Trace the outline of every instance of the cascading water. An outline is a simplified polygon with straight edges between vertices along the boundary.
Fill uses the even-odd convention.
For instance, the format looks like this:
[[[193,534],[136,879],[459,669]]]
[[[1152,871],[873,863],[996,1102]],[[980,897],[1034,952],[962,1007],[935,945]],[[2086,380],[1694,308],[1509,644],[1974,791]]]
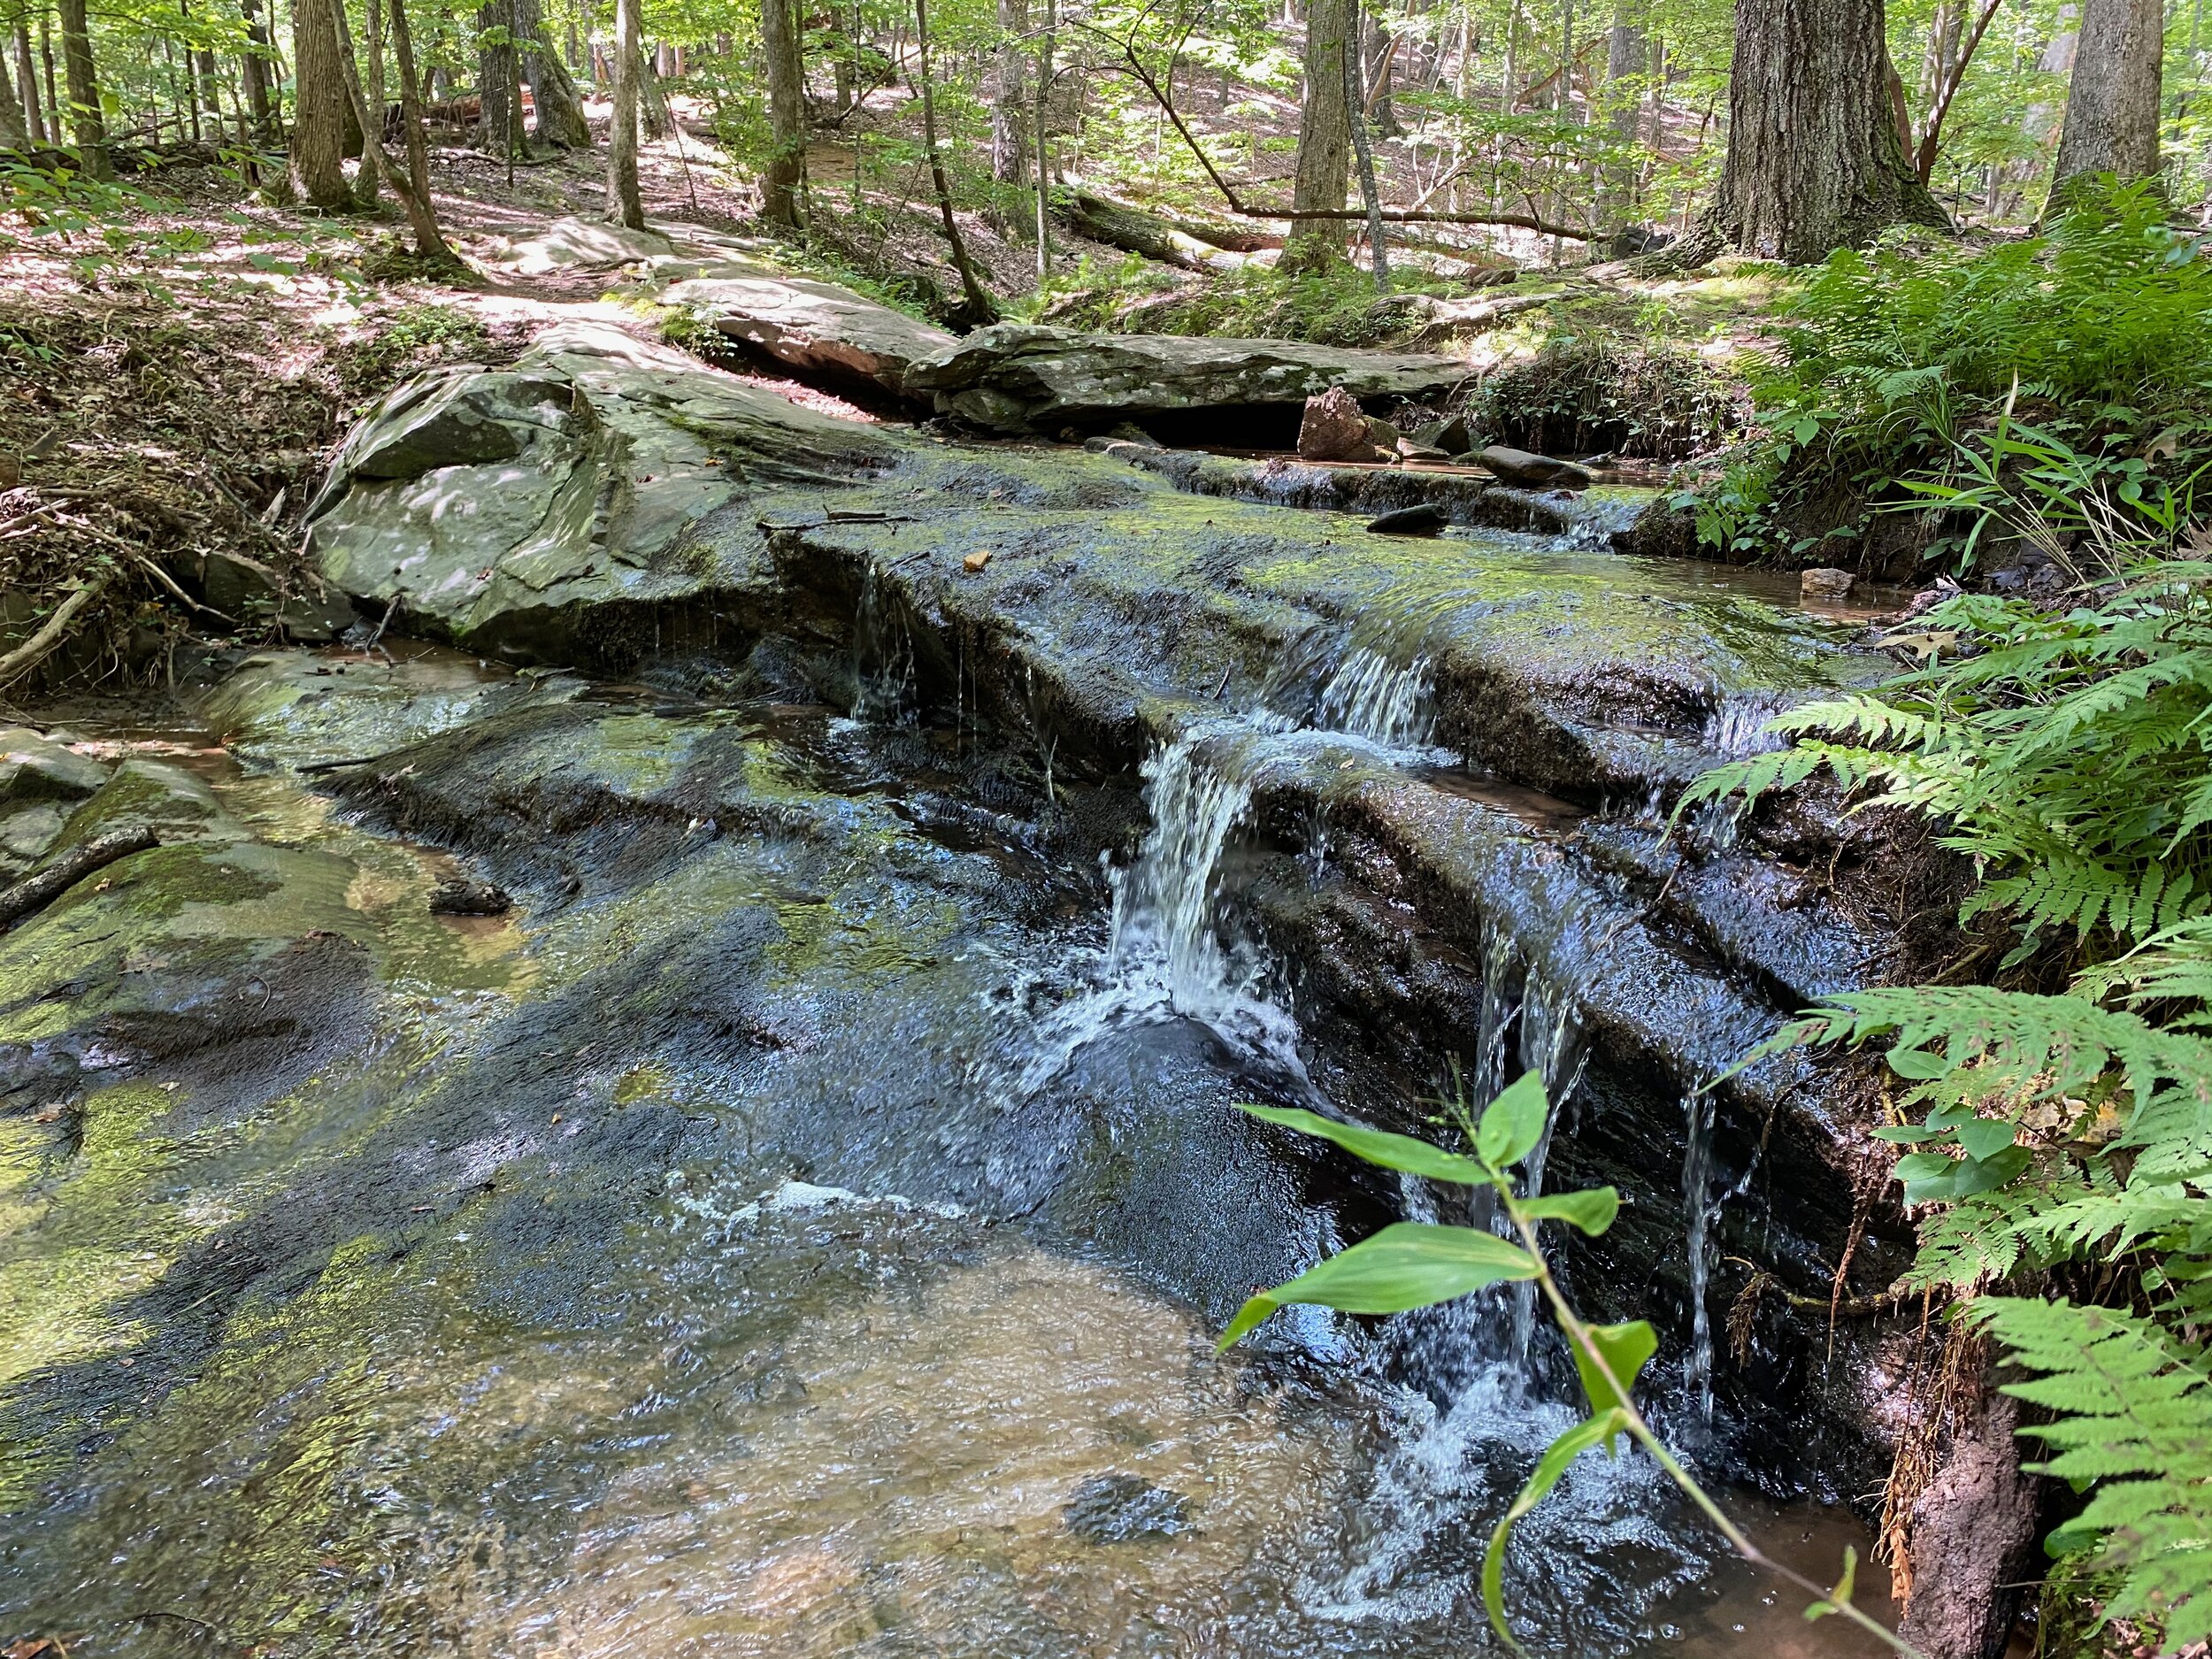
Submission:
[[[1317,703],[1317,722],[1322,728],[1362,737],[1386,748],[1404,749],[1427,742],[1433,723],[1431,664],[1425,655],[1402,664],[1368,646],[1356,646],[1322,687]]]
[[[1686,1382],[1694,1397],[1701,1421],[1709,1425],[1713,1416],[1712,1349],[1707,1294],[1711,1269],[1709,1225],[1720,1206],[1710,1200],[1714,1098],[1709,1092],[1693,1092],[1685,1101],[1687,1133],[1682,1178],[1693,1337],[1686,1370]]]

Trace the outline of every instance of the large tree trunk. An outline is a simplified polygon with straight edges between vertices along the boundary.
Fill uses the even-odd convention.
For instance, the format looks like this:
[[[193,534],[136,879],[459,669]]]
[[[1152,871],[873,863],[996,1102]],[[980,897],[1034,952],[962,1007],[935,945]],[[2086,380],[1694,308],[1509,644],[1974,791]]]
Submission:
[[[1602,170],[1596,211],[1601,228],[1619,229],[1634,213],[1640,170],[1634,153],[1640,145],[1642,86],[1648,69],[1645,0],[1616,0],[1608,47],[1604,99],[1612,141],[1620,153]]]
[[[478,12],[480,116],[475,148],[488,154],[503,157],[511,154],[516,114],[510,101],[516,79],[510,0],[487,0]]]
[[[1308,9],[1303,90],[1293,203],[1294,210],[1341,211],[1346,208],[1351,140],[1348,107],[1345,93],[1347,54],[1353,48],[1357,0],[1311,0]],[[1281,257],[1281,266],[1293,270],[1311,269],[1342,257],[1348,225],[1341,219],[1297,220]]]
[[[247,100],[251,112],[253,138],[265,144],[273,141],[274,127],[272,111],[266,51],[270,38],[257,0],[241,0],[250,43],[240,60]]]
[[[386,104],[385,42],[381,0],[366,0],[364,45],[367,65],[365,80],[362,82],[363,105],[371,125],[365,136],[361,166],[356,179],[356,199],[365,211],[376,206],[380,170],[373,163],[370,145],[380,142]],[[334,0],[334,8],[342,8],[347,0]],[[343,50],[350,55],[349,36]]]
[[[640,0],[616,0],[616,41],[612,77],[612,115],[609,156],[606,214],[609,219],[634,229],[643,229],[644,220],[638,180],[638,115],[640,68]]]
[[[85,0],[59,0],[58,7],[73,135],[85,170],[96,178],[111,177],[112,171],[105,149],[106,138],[88,34]]]
[[[772,146],[764,172],[762,216],[767,222],[789,227],[799,227],[804,174],[806,127],[803,64],[796,17],[790,0],[761,0],[760,18],[765,61]]]
[[[1839,247],[1863,245],[1885,228],[1904,222],[1949,229],[1949,221],[1909,164],[1890,105],[1883,0],[1737,0],[1727,155],[1717,199],[1681,257],[1706,257],[1724,248],[1795,264],[1816,262]]]
[[[1029,154],[1025,41],[1029,27],[1029,0],[997,0],[997,14],[1002,40],[996,50],[996,86],[993,106],[991,155],[994,178],[1003,184],[1019,186],[1027,176]]]
[[[523,55],[523,66],[531,89],[537,136],[541,142],[563,150],[589,149],[590,131],[574,83],[546,35],[542,18],[542,0],[516,0]]]
[[[336,0],[294,0],[293,33],[296,96],[290,148],[293,180],[296,191],[313,205],[332,212],[350,207],[352,200],[342,165],[345,144],[344,96],[330,7]]]
[[[2151,177],[2160,171],[2159,114],[2164,19],[2160,0],[2084,0],[2080,34],[2076,51],[2052,192],[2053,203],[2060,202],[2074,181],[2108,173],[2124,181]]]
[[[382,110],[372,108],[362,88],[344,4],[334,3],[326,12],[334,28],[335,54],[349,103],[364,134],[363,170],[374,173],[403,203],[420,256],[434,262],[452,265],[460,263],[442,238],[427,189],[403,178],[382,146]],[[404,0],[395,0],[395,12],[403,12]],[[369,0],[373,19],[378,0]]]
[[[45,124],[27,18],[19,14],[14,25],[14,41],[17,65],[19,74],[27,133],[32,142],[42,145],[50,142]],[[52,142],[58,142],[59,134],[55,134]]]

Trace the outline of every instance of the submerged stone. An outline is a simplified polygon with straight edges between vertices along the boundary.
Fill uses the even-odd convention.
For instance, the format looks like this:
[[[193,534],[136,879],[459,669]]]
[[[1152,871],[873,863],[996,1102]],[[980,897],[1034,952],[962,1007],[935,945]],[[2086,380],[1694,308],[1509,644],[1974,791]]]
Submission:
[[[1104,1475],[1088,1479],[1079,1485],[1062,1510],[1068,1530],[1087,1541],[1100,1544],[1124,1542],[1148,1537],[1172,1537],[1191,1529],[1187,1499],[1183,1494],[1128,1475]]]

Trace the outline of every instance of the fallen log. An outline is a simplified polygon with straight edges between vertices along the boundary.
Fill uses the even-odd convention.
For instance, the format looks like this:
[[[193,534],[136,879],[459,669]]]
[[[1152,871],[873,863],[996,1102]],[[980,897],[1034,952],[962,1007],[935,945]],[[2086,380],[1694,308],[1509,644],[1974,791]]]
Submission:
[[[0,929],[7,928],[21,918],[40,910],[90,874],[125,857],[160,844],[154,830],[142,826],[97,837],[72,849],[52,864],[0,892]]]
[[[62,602],[46,621],[28,640],[0,658],[0,687],[25,675],[62,642],[77,617],[97,599],[111,579],[112,571],[102,571]]]
[[[1056,212],[1064,226],[1080,235],[1163,263],[1194,271],[1229,271],[1243,267],[1246,257],[1194,236],[1160,215],[1085,191],[1073,191],[1056,197]]]

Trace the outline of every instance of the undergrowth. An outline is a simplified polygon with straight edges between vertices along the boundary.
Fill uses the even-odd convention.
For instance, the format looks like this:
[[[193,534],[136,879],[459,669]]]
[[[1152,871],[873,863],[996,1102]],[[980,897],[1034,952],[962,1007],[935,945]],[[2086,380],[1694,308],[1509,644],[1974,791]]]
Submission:
[[[1529,361],[1486,380],[1468,411],[1486,439],[1548,455],[1605,452],[1641,458],[1679,461],[1711,449],[1740,431],[1747,414],[1740,384],[1685,343],[1600,328],[1554,339]]]
[[[2081,1494],[2077,1511],[2047,1540],[2057,1557],[2047,1619],[2147,1653],[2174,1653],[2212,1636],[2212,534],[2188,490],[2073,449],[2047,429],[2026,441],[1997,428],[1959,442],[1955,467],[1983,483],[1937,503],[1972,520],[1967,534],[2035,541],[2066,559],[2075,590],[2059,610],[1990,595],[1959,595],[1909,625],[1928,664],[1875,691],[1795,709],[1775,724],[1794,745],[1708,773],[1682,802],[1763,795],[1829,772],[1870,804],[1900,804],[1929,815],[1984,876],[1964,914],[2004,924],[2009,951],[1958,962],[1943,984],[1863,989],[1810,1012],[1767,1047],[1886,1042],[1902,1109],[1880,1135],[1907,1148],[1894,1171],[1920,1220],[1920,1255],[1901,1288],[1948,1299],[1955,1318],[1994,1336],[2010,1369],[2005,1388],[2039,1409],[2023,1432],[2043,1445],[2042,1470]],[[2204,348],[2170,341],[2162,351],[2113,345],[2072,384],[2104,387]],[[2079,431],[2115,418],[2086,411]]]
[[[1133,254],[1117,265],[1082,259],[1072,271],[1061,273],[1024,309],[1026,316],[1059,326],[1102,331],[1294,340],[1343,347],[1384,346],[1400,340],[1426,319],[1422,296],[1455,292],[1453,284],[1413,272],[1394,273],[1392,291],[1378,295],[1371,275],[1346,263],[1294,274],[1256,264],[1199,282],[1188,282]]]
[[[1871,252],[1838,251],[1781,305],[1778,347],[1753,377],[1762,439],[1694,500],[1703,540],[1724,549],[1803,561],[1909,566],[1921,558],[1962,572],[2004,548],[2003,537],[1971,539],[1984,516],[1896,486],[1900,479],[1948,483],[1989,460],[1988,436],[2004,419],[2024,420],[2078,454],[2114,467],[2137,461],[2152,478],[2178,483],[2212,455],[2212,239],[2173,229],[2163,200],[2147,185],[2085,191],[2046,234],[1990,247],[1927,242],[1917,232],[1886,242]]]

